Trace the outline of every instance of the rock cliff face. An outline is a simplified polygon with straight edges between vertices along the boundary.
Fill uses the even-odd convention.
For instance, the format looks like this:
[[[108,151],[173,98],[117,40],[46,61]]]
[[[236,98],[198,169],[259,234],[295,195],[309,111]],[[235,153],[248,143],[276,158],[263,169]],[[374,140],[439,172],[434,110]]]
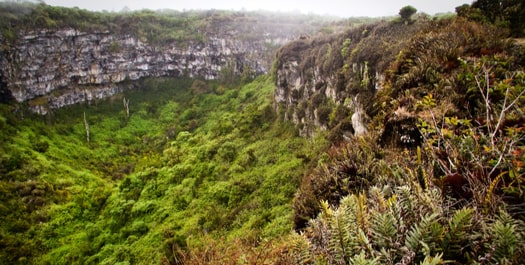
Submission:
[[[46,30],[19,33],[15,44],[5,45],[0,60],[2,84],[18,102],[28,102],[32,110],[44,115],[49,109],[58,108],[68,105],[108,97],[128,88],[125,81],[131,81],[146,77],[161,77],[166,76],[217,79],[224,67],[228,67],[238,74],[249,68],[258,74],[269,72],[276,48],[295,37],[293,34],[280,34],[267,33],[257,40],[241,38],[242,32],[232,31],[220,34],[208,33],[205,40],[180,43],[171,43],[155,46],[131,36],[109,32],[84,32],[74,29]]]
[[[406,40],[418,30],[417,26],[405,25],[387,22],[378,22],[349,30],[345,32],[329,36],[297,40],[286,45],[277,52],[276,73],[276,89],[274,93],[274,98],[278,108],[284,112],[285,119],[293,121],[299,128],[301,134],[306,136],[311,135],[319,128],[331,131],[330,137],[335,141],[342,140],[353,134],[357,135],[367,133],[367,118],[374,115],[374,98],[377,92],[384,86],[385,73],[389,66],[406,44]]]
[[[353,134],[363,134],[367,132],[365,120],[366,120],[365,101],[380,87],[381,75],[372,75],[366,62],[356,62],[349,66],[344,62],[341,52],[344,35],[318,39],[303,39],[290,44],[282,48],[278,54],[276,76],[276,89],[274,93],[275,102],[285,111],[285,118],[294,122],[299,128],[301,134],[306,136],[311,135],[319,128],[326,130],[336,128],[338,136],[345,138]]]

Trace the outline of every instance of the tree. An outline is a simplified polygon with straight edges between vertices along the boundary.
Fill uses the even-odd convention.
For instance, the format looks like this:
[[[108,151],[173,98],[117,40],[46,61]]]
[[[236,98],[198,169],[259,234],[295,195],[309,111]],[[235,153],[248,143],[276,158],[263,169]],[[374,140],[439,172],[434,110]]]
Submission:
[[[525,36],[524,28],[525,24],[525,6],[522,2],[522,0],[500,0],[496,1],[492,0],[477,0],[472,3],[472,8],[479,9],[484,16],[491,22],[499,26],[502,26],[510,29],[510,33],[515,37]]]
[[[473,21],[484,22],[482,21],[487,21],[487,16],[483,15],[482,11],[478,8],[473,7],[468,4],[464,4],[455,8],[456,13],[459,17],[463,17]]]
[[[406,22],[410,21],[412,15],[416,13],[417,11],[418,10],[414,7],[409,5],[400,9],[399,14],[401,17],[402,21]]]
[[[502,1],[486,0],[478,0],[474,2],[473,1],[472,7],[480,9],[484,14],[491,22],[495,22],[496,20],[501,18],[502,10]]]

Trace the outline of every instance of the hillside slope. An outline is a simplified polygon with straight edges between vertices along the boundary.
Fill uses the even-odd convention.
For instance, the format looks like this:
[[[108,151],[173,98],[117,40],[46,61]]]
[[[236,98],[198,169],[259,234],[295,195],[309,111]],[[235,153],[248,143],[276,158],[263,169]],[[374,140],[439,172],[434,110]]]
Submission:
[[[369,24],[302,37],[285,45],[260,48],[276,54],[271,73],[257,76],[256,68],[238,68],[259,60],[258,47],[246,46],[246,53],[231,50],[255,39],[265,42],[254,27],[266,32],[268,23],[252,23],[253,16],[219,11],[161,14],[144,11],[127,14],[90,13],[81,10],[29,5],[28,9],[9,10],[3,25],[22,25],[14,31],[4,26],[2,52],[13,55],[22,49],[25,54],[3,58],[12,63],[2,71],[0,117],[0,260],[6,264],[452,264],[521,264],[525,257],[525,115],[525,48],[500,27],[475,16],[431,18],[422,14],[413,20],[376,21]],[[49,55],[70,73],[82,73],[75,77],[66,75],[36,74],[41,95],[11,79],[15,74],[29,78],[49,66],[40,50],[41,70],[16,61],[34,50],[26,47],[44,47],[65,52]],[[117,92],[105,94],[95,101],[87,95],[116,81]],[[100,58],[126,63],[125,70],[118,67],[100,68]],[[51,104],[62,97],[86,100],[88,104]],[[161,72],[179,60],[189,62],[172,74]],[[71,50],[78,49],[81,69],[72,64]],[[62,79],[67,83],[53,88],[46,81]],[[34,25],[44,25],[45,31],[27,34]],[[209,33],[218,32],[237,39],[226,40]],[[116,78],[120,75],[136,75],[136,80]],[[46,108],[47,115],[31,113]],[[277,21],[293,28],[298,24]],[[18,103],[14,91],[22,91]],[[68,27],[75,29],[70,37]]]
[[[492,25],[462,18],[432,19],[422,17],[412,23],[386,22],[366,26],[330,38],[302,40],[288,44],[278,52],[274,99],[285,114],[306,135],[315,134],[317,127],[330,132],[330,139],[336,142],[316,169],[304,178],[294,200],[294,225],[302,233],[289,236],[287,263],[303,264],[442,264],[449,261],[458,264],[520,264],[525,256],[523,238],[525,230],[524,163],[524,103],[525,98],[524,47],[505,35],[505,31]],[[365,123],[366,131],[355,129]]]

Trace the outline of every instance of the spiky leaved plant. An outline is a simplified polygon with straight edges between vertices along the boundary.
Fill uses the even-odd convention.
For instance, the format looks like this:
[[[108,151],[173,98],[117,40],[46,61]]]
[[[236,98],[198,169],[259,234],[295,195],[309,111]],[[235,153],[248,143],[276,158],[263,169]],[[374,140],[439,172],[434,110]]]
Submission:
[[[310,226],[301,234],[296,234],[291,254],[297,264],[442,264],[446,263],[467,264],[517,264],[525,258],[525,244],[523,240],[525,233],[525,224],[502,211],[494,217],[483,214],[483,210],[470,206],[452,207],[437,187],[432,186],[425,190],[421,188],[416,180],[407,180],[408,184],[395,187],[377,185],[370,188],[367,194],[352,194],[342,199],[338,208],[322,203],[322,213],[315,219],[310,221]]]

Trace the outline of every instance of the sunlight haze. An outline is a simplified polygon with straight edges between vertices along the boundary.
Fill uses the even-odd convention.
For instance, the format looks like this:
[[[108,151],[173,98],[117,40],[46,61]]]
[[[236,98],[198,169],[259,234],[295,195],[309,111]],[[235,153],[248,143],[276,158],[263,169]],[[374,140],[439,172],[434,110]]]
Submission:
[[[198,0],[184,0],[180,1],[158,0],[142,1],[136,0],[114,1],[107,1],[95,0],[91,1],[77,0],[48,0],[44,2],[50,5],[73,7],[77,7],[90,10],[120,11],[128,8],[132,10],[149,9],[156,10],[160,9],[191,10],[196,9],[205,10],[210,9],[233,10],[246,10],[250,11],[263,10],[285,12],[299,12],[304,14],[313,13],[323,15],[330,15],[344,17],[353,17],[362,16],[377,17],[397,15],[400,8],[407,5],[412,5],[420,11],[431,15],[438,13],[454,12],[456,7],[466,3],[470,4],[472,1],[464,0],[430,1],[422,0],[377,0],[373,1],[349,0],[326,0],[322,1],[318,0],[301,0],[283,1],[277,0],[255,1],[227,0],[220,1]]]

